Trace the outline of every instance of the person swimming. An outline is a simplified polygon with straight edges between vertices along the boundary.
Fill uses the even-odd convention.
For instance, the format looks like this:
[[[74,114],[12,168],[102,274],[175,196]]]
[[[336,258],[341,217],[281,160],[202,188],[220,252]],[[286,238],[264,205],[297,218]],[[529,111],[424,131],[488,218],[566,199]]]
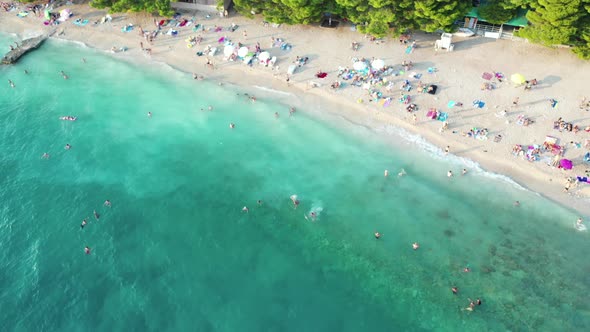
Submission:
[[[229,126],[230,129],[234,129],[235,128],[235,124],[234,123],[230,123]]]
[[[63,77],[63,78],[67,80],[69,77],[64,73],[66,72],[62,71],[60,72]]]
[[[89,255],[91,252],[91,248],[87,246],[85,246],[84,250],[87,255]]]
[[[407,174],[404,168],[402,168],[398,174],[399,177],[404,176]]]
[[[313,212],[310,212],[310,216],[313,222],[314,221],[315,221],[317,217],[317,213],[315,211],[311,211]]]
[[[105,200],[104,204],[102,205],[109,207],[111,207],[111,203],[110,200]]]
[[[249,212],[249,210],[245,205],[242,209],[242,212],[247,212],[245,213]]]
[[[13,88],[15,87],[15,86],[14,82],[9,79],[8,81],[10,86]]]
[[[299,201],[297,195],[291,195],[290,198],[293,203],[294,209],[296,209],[299,205],[300,202]]]
[[[71,149],[71,145],[70,144],[66,144],[64,148],[64,149],[69,150]]]
[[[451,170],[450,169],[447,173],[447,175],[449,178],[453,176],[453,174]]]
[[[415,242],[412,246],[414,250],[415,250],[419,249],[420,245],[419,247],[419,243]]]
[[[87,224],[87,219],[83,219],[83,221],[81,223],[80,228],[83,229]]]
[[[47,153],[44,153],[41,158],[44,159],[49,159],[50,157],[51,156]]]
[[[96,220],[98,221],[100,217],[100,214],[95,211],[97,210],[94,210],[93,213]]]
[[[257,200],[257,205],[261,206],[263,203],[263,201],[261,200]]]
[[[277,112],[274,113],[275,118],[279,119],[277,118],[279,118],[279,113]]]
[[[462,171],[462,175],[468,174],[467,173],[468,171],[464,168]]]
[[[374,235],[376,239],[380,239],[381,235],[379,232],[375,232]]]
[[[389,173],[387,169],[384,171],[384,177],[388,177]]]
[[[289,112],[289,116],[292,116],[296,111],[297,110],[293,107],[290,107]]]
[[[148,112],[147,114],[148,118],[151,118],[152,116],[152,112]]]
[[[451,290],[454,295],[457,295],[458,293],[458,288],[456,286],[452,286],[454,287],[451,287]]]

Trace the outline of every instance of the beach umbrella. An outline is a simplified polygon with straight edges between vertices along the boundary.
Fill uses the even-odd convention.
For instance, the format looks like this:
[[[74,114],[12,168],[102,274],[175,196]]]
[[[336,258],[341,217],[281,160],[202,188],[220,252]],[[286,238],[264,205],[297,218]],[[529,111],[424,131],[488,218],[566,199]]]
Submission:
[[[355,70],[360,71],[366,69],[367,67],[367,66],[366,62],[360,61],[358,61],[353,64],[354,71]]]
[[[269,59],[270,57],[270,53],[268,52],[262,52],[258,55],[258,59],[261,61],[265,61]]]
[[[230,56],[232,55],[234,51],[234,47],[231,45],[226,45],[224,49],[224,55],[229,57]]]
[[[381,59],[377,59],[373,61],[371,65],[373,69],[379,70],[385,67],[385,64],[383,60]]]
[[[573,168],[573,164],[571,160],[565,159],[561,159],[560,162],[560,166],[565,169],[568,170],[572,169]]]
[[[524,76],[521,74],[516,73],[511,76],[511,81],[516,84],[521,84],[525,83],[526,80]]]
[[[449,108],[453,108],[456,104],[456,102],[451,100],[451,101],[448,102],[447,107]]]
[[[238,51],[238,56],[243,58],[244,57],[248,54],[248,48],[244,46],[245,47],[241,47]]]

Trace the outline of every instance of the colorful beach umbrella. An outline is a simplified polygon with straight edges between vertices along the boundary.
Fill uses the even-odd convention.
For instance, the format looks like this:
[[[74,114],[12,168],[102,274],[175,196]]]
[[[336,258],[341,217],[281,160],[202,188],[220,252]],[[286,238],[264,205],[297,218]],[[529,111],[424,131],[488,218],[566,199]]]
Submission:
[[[525,83],[526,80],[524,76],[521,74],[516,73],[511,76],[511,81],[516,84],[521,84]]]
[[[560,166],[565,169],[568,170],[572,169],[573,168],[573,164],[571,160],[565,159],[561,159],[560,162]]]

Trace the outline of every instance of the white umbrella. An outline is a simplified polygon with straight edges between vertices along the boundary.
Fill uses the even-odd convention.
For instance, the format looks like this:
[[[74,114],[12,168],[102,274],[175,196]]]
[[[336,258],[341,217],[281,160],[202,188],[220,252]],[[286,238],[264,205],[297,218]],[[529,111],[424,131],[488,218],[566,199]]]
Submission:
[[[229,57],[230,56],[233,54],[234,50],[234,46],[230,45],[226,45],[224,49],[224,55]]]
[[[258,59],[261,61],[265,61],[269,59],[270,57],[270,53],[268,52],[262,52],[258,55]]]
[[[358,61],[353,64],[353,68],[358,71],[359,71],[363,70],[367,68],[367,64],[366,63],[361,61]]]
[[[372,67],[377,70],[384,68],[385,64],[383,60],[381,59],[377,59],[372,62]]]
[[[244,57],[248,54],[249,51],[247,47],[243,46],[245,47],[241,47],[238,51],[238,56],[243,58]]]

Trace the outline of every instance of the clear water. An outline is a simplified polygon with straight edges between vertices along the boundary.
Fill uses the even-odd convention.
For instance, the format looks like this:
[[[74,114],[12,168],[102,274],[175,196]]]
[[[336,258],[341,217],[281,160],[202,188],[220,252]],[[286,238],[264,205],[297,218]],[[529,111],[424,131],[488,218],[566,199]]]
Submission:
[[[321,121],[313,114],[323,109],[309,106],[288,118],[288,106],[264,97],[253,104],[236,88],[195,81],[188,75],[161,65],[137,66],[73,44],[51,41],[13,67],[0,67],[0,300],[0,326],[7,331],[149,330],[154,331],[438,331],[476,330],[549,331],[590,328],[590,307],[586,294],[590,288],[587,234],[572,230],[576,214],[462,160],[444,156],[430,146],[390,127],[375,132],[325,113]],[[472,312],[466,311],[468,299],[480,298],[484,304]],[[315,223],[303,218],[311,210],[321,211]],[[298,194],[302,204],[295,210],[288,196]],[[1,35],[0,49],[6,49],[11,36]],[[65,114],[79,117],[77,122],[59,121]],[[403,166],[409,175],[399,178],[395,174]],[[81,231],[79,222],[88,216],[89,224]],[[458,176],[448,180],[446,170],[453,169]],[[372,237],[375,230],[384,234],[379,241]],[[469,175],[459,176],[461,168],[469,167]],[[59,73],[62,69],[71,77],[65,81]],[[107,198],[114,204],[109,208],[101,205]],[[422,248],[412,251],[412,243],[418,241]],[[101,215],[99,222],[92,217],[93,209]],[[84,245],[92,248],[91,255],[84,255]],[[460,294],[452,295],[450,287],[457,286]],[[40,157],[45,151],[52,156],[47,161]],[[518,209],[511,204],[516,199],[523,203]],[[390,178],[384,178],[383,169],[390,169]],[[200,111],[213,104],[213,111]],[[13,90],[6,81],[16,82]]]

